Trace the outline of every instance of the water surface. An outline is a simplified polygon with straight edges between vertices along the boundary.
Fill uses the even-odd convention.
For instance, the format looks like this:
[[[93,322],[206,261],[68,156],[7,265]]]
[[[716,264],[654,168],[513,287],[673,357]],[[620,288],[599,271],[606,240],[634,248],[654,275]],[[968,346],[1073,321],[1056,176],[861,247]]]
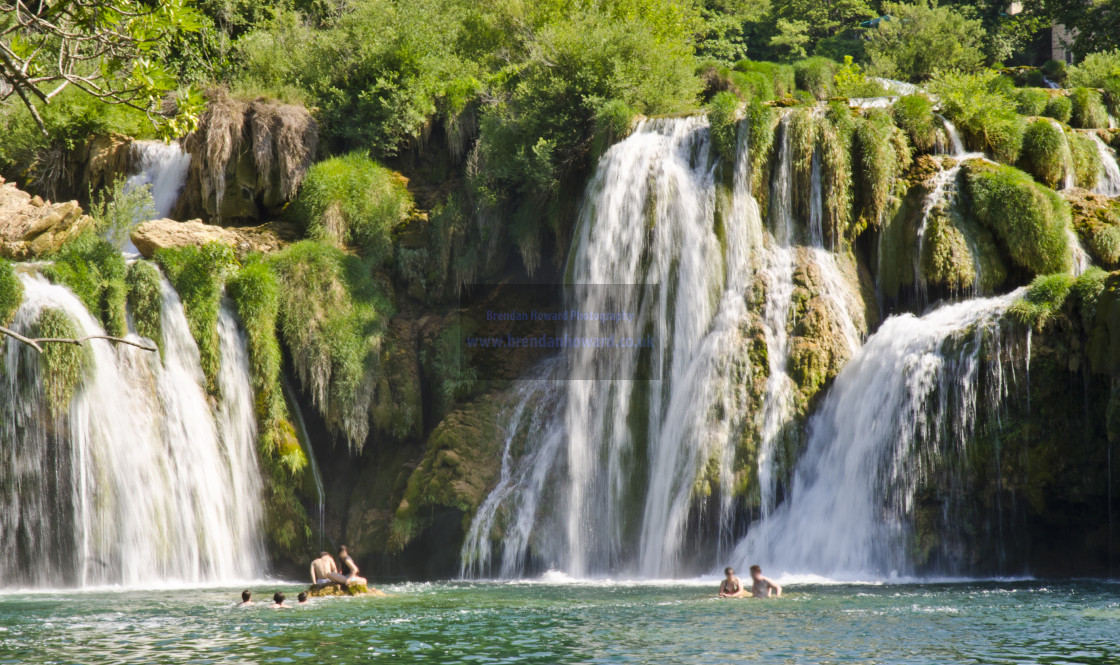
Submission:
[[[685,583],[439,583],[390,586],[393,597],[324,599],[287,611],[269,610],[265,604],[245,609],[231,608],[240,589],[7,593],[0,596],[0,663],[265,663],[269,662],[502,663],[1120,663],[1120,584],[1100,582],[1024,582],[885,585],[790,585],[782,600],[720,600],[712,597],[713,586]],[[281,589],[293,598],[300,587],[262,584],[253,587],[261,598]]]

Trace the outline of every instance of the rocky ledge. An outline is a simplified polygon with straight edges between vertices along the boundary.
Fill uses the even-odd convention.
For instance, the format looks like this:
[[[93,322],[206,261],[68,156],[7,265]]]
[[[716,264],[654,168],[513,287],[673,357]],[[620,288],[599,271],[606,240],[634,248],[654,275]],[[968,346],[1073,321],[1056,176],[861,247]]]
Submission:
[[[17,260],[29,260],[55,251],[69,238],[80,233],[94,224],[94,220],[85,214],[77,202],[52,203],[37,196],[32,196],[0,178],[0,257]]]
[[[279,222],[273,222],[251,227],[222,227],[206,224],[198,220],[180,222],[170,219],[161,219],[141,223],[131,234],[132,242],[143,257],[151,258],[158,249],[203,245],[212,242],[218,242],[230,246],[240,256],[253,252],[269,252],[278,250],[297,239],[299,234],[294,226]]]

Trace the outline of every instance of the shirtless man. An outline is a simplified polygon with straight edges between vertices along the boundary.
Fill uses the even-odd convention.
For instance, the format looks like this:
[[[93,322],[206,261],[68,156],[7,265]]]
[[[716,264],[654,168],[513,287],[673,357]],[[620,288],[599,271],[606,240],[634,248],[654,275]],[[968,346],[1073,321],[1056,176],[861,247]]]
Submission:
[[[246,589],[241,594],[241,602],[235,606],[238,607],[244,607],[251,606],[255,603],[251,599],[251,594],[250,590]]]
[[[753,564],[750,568],[750,572],[753,583],[750,591],[752,597],[759,598],[780,597],[782,592],[782,587],[763,575],[760,566]]]
[[[739,578],[735,575],[735,571],[730,567],[725,568],[725,579],[720,583],[719,598],[741,598],[746,596],[746,592]]]
[[[333,557],[328,552],[321,552],[320,557],[312,561],[310,570],[313,585],[325,585],[338,582],[337,577],[342,577],[339,573],[337,565]]]

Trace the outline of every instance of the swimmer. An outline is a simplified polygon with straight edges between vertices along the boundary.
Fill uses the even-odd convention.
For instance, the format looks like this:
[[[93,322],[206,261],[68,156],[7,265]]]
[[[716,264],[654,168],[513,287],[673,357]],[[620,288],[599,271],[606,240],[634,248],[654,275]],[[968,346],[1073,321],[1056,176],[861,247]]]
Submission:
[[[735,571],[730,567],[725,568],[725,579],[720,583],[719,598],[740,598],[745,596],[746,592],[739,578],[735,576]]]
[[[782,593],[782,587],[763,575],[759,565],[751,565],[750,572],[753,583],[751,589],[751,596],[755,598],[759,598],[780,597]]]
[[[307,592],[300,592],[297,598],[298,604],[303,605],[309,603],[309,597]]]
[[[285,600],[285,595],[281,592],[276,592],[273,597],[274,604],[269,607],[272,609],[287,609],[291,607],[284,604]]]
[[[251,599],[251,594],[250,590],[246,589],[241,594],[241,602],[235,605],[235,607],[245,607],[250,606],[255,604]]]

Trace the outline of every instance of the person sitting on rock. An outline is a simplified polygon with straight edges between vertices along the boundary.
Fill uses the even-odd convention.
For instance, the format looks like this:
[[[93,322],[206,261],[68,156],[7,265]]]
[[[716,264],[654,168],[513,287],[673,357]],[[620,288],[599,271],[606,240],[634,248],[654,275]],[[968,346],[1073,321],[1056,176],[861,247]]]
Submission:
[[[739,578],[735,575],[735,571],[730,567],[725,568],[725,579],[720,583],[719,598],[740,598],[745,596],[746,592]]]
[[[334,559],[330,554],[324,551],[320,553],[320,557],[312,561],[311,566],[311,571],[312,585],[320,586],[343,582],[346,578],[341,575]]]
[[[358,575],[359,569],[351,556],[349,555],[347,547],[344,545],[340,547],[339,554],[340,560],[347,570],[346,582],[348,585],[356,583],[365,586],[368,584],[366,579]]]
[[[253,605],[254,603],[251,599],[251,591],[247,589],[241,593],[241,602],[234,606],[237,607],[244,607]]]
[[[780,597],[782,594],[782,587],[768,578],[762,575],[761,567],[753,564],[750,568],[750,572],[753,583],[751,589],[751,596],[755,598],[761,598]]]
[[[274,604],[270,606],[272,610],[273,609],[287,609],[290,607],[284,604],[285,600],[285,595],[281,592],[276,592],[273,597]]]

